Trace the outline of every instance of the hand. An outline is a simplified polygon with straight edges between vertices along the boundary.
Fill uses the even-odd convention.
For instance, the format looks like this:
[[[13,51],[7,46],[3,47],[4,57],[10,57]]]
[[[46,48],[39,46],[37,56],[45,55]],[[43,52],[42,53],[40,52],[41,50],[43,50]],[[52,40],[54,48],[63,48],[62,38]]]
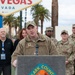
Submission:
[[[66,61],[66,66],[69,62],[70,61]]]
[[[17,60],[13,60],[15,61],[11,64],[15,67],[17,66]]]

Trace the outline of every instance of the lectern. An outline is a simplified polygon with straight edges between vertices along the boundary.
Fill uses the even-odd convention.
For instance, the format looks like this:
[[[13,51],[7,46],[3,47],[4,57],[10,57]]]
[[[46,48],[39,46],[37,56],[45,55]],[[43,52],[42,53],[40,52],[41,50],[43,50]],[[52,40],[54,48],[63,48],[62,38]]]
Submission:
[[[51,55],[47,56],[38,56],[40,55],[37,56],[33,55],[35,56],[30,55],[32,56],[26,56],[28,55],[22,56],[23,55],[19,56],[18,56],[17,60],[18,58],[17,67],[17,75],[66,75],[65,72],[65,56],[51,56],[53,55],[49,56]]]

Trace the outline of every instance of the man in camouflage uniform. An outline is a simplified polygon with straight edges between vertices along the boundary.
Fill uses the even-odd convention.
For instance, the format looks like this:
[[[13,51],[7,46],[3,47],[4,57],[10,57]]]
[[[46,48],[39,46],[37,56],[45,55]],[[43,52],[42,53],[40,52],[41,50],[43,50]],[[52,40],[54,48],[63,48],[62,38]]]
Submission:
[[[65,30],[64,29],[61,33],[62,40],[57,43],[57,47],[56,48],[59,53],[59,55],[65,55],[66,59],[65,64],[66,62],[66,75],[73,75],[74,73],[74,65],[73,67],[74,63],[74,54],[73,54],[75,50],[75,48],[74,44],[70,41],[68,39],[68,32]]]
[[[16,67],[17,61],[17,56],[20,55],[57,55],[56,47],[55,46],[51,40],[49,39],[50,38],[37,32],[38,30],[36,29],[38,29],[36,25],[33,21],[30,21],[26,23],[26,27],[27,35],[24,39],[20,41],[16,48],[16,49],[13,54],[12,57],[12,64],[15,68]],[[38,49],[38,51],[36,51],[36,46]]]
[[[69,37],[69,40],[73,42],[74,42],[75,45],[75,24],[73,24],[72,27],[72,33]],[[75,75],[75,59],[74,61],[74,75]]]
[[[75,24],[73,24],[72,27],[72,33],[69,37],[70,40],[74,42],[75,42]]]
[[[57,44],[57,40],[53,37],[52,38],[53,34],[53,27],[46,27],[45,35],[46,35],[53,41],[55,45]]]

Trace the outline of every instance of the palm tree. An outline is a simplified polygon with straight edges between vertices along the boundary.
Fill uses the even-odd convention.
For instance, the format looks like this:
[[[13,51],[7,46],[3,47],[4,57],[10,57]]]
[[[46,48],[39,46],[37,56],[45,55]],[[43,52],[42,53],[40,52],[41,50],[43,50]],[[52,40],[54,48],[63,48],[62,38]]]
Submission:
[[[32,6],[31,11],[32,16],[37,26],[39,26],[39,7],[41,7],[43,6],[38,4],[34,6]]]
[[[53,35],[55,38],[55,26],[58,26],[58,0],[52,0],[52,24],[54,35]]]
[[[41,32],[43,35],[43,23],[45,19],[48,20],[50,20],[50,15],[49,10],[43,7],[42,5],[38,4],[34,6],[31,8],[32,15],[35,22],[37,22],[36,24],[39,24],[39,21],[41,21]],[[35,21],[35,20],[36,20],[37,21]]]
[[[39,13],[39,18],[41,22],[41,32],[43,35],[43,24],[44,20],[47,20],[45,21],[50,20],[50,15],[49,10],[44,8],[45,7],[40,7],[40,13],[39,11],[40,15]]]
[[[11,38],[11,28],[13,23],[14,17],[15,16],[11,15],[6,17],[3,19],[4,24],[7,24],[9,27],[9,38]]]

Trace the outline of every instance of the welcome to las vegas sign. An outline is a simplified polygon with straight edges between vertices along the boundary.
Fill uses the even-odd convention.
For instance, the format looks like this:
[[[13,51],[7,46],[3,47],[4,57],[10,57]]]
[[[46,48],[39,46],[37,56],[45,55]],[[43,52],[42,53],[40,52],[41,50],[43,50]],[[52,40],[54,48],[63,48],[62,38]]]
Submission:
[[[41,2],[43,0],[0,0],[0,15],[1,15],[5,17],[19,11],[29,7],[37,4]]]

